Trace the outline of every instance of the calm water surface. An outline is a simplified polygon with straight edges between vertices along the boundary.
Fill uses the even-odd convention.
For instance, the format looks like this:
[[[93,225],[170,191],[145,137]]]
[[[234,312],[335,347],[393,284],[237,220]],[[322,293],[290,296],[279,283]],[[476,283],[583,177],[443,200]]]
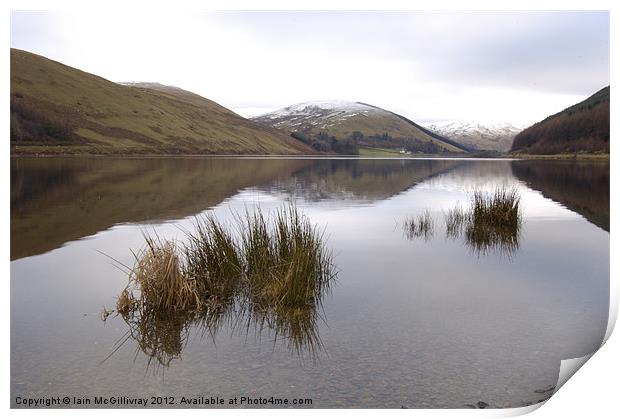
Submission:
[[[579,357],[598,349],[607,327],[609,301],[609,164],[601,163],[490,160],[270,159],[238,158],[118,159],[108,158],[34,159],[18,158],[11,164],[11,403],[18,396],[203,396],[311,397],[314,407],[460,408],[482,400],[492,407],[516,407],[535,402],[543,397],[535,391],[556,385],[561,359]],[[132,266],[132,252],[144,246],[143,231],[155,231],[160,237],[183,239],[183,229],[191,229],[197,215],[213,212],[220,220],[231,219],[231,212],[260,206],[266,213],[292,200],[325,233],[339,273],[335,285],[325,298],[318,331],[323,345],[319,351],[296,353],[284,335],[275,338],[269,330],[243,332],[227,324],[210,334],[193,329],[179,359],[174,359],[168,367],[157,367],[131,338],[106,360],[129,327],[120,317],[110,317],[104,324],[99,317],[102,307],[113,307],[128,278],[110,258]],[[479,252],[461,237],[447,238],[442,214],[459,203],[465,206],[474,189],[490,191],[499,186],[517,187],[523,202],[523,224],[516,249],[510,253],[494,251]],[[432,236],[409,239],[401,227],[404,220],[428,211],[435,221]]]

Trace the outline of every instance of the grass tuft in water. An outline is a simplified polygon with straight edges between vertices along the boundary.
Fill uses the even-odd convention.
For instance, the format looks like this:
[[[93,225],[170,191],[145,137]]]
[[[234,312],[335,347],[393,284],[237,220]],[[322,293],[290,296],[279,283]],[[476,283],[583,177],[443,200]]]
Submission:
[[[292,347],[299,352],[305,347],[312,351],[321,345],[316,328],[322,298],[336,275],[331,253],[326,250],[323,236],[294,205],[276,211],[273,218],[265,217],[259,208],[255,213],[236,214],[237,226],[222,224],[212,216],[199,219],[193,231],[187,233],[187,242],[182,245],[146,236],[146,247],[135,257],[135,263],[129,274],[129,283],[117,300],[117,311],[130,326],[130,336],[137,340],[140,349],[152,359],[157,359],[160,365],[168,365],[171,360],[179,356],[191,325],[198,324],[213,334],[225,319],[246,316],[247,324],[252,323],[260,329],[267,327],[287,337]],[[239,319],[230,323],[240,324]]]
[[[503,253],[511,254],[518,248],[521,225],[520,198],[516,189],[499,188],[490,194],[484,194],[476,190],[472,198],[471,219],[465,231],[467,243],[478,252],[485,253],[492,249],[496,249]]]
[[[426,240],[428,240],[433,236],[434,232],[434,220],[427,209],[423,214],[418,215],[417,217],[413,217],[409,218],[404,221],[404,229],[406,237],[411,240],[418,237],[422,237]]]
[[[455,238],[460,236],[462,232],[465,225],[469,222],[471,217],[469,212],[465,210],[458,204],[454,208],[450,209],[444,214],[444,218],[446,226],[446,234],[448,237]]]
[[[505,228],[514,228],[518,227],[520,220],[520,214],[519,210],[520,204],[520,198],[516,189],[498,188],[491,194],[485,194],[479,191],[474,192],[472,200],[472,213],[471,215],[473,223],[479,225],[486,225]]]
[[[182,270],[185,277],[190,279],[196,283],[202,303],[207,305],[212,309],[225,310],[233,305],[240,288],[243,274],[243,256],[230,228],[220,223],[213,216],[209,215],[201,219],[196,223],[194,232],[187,233],[188,241],[182,250],[184,263]]]
[[[446,227],[446,237],[456,239],[464,235],[467,245],[479,253],[486,253],[491,250],[497,250],[501,253],[510,255],[518,249],[522,219],[520,209],[521,200],[517,190],[513,188],[499,187],[491,193],[487,193],[477,190],[472,195],[469,207],[464,209],[458,204],[443,214]],[[427,241],[434,234],[434,222],[428,211],[422,214],[405,220],[404,228],[407,238],[411,240],[422,236]]]
[[[289,342],[298,351],[306,344],[315,345],[319,343],[316,331],[316,324],[321,301],[335,276],[335,271],[331,254],[325,250],[323,234],[314,227],[306,217],[300,214],[293,205],[277,211],[271,224],[267,222],[260,211],[247,218],[247,227],[242,235],[242,247],[246,262],[246,275],[248,286],[248,296],[254,322],[259,325],[266,325],[275,330],[277,334],[288,336]]]
[[[169,312],[198,310],[203,304],[198,281],[184,274],[184,267],[178,253],[178,248],[175,242],[145,236],[147,245],[140,254],[136,255],[136,262],[129,274],[129,283],[117,301],[117,309],[120,314],[132,312],[138,309],[145,311],[154,311]]]

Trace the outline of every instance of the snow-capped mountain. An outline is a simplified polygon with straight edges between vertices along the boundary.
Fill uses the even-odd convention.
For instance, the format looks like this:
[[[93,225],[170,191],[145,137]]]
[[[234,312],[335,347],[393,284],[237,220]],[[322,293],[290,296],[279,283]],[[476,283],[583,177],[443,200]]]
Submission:
[[[369,116],[373,114],[387,116],[391,113],[388,111],[361,103],[337,100],[331,101],[313,101],[294,104],[278,110],[253,118],[258,121],[267,123],[277,128],[284,128],[288,129],[301,128],[306,126],[314,128],[325,129],[329,128],[340,122],[352,117],[360,115]]]
[[[480,150],[509,151],[514,138],[524,127],[514,125],[510,123],[500,123],[484,124],[475,122],[450,120],[424,125],[430,130],[449,138],[462,144],[470,146]]]
[[[454,152],[461,152],[466,150],[461,145],[426,129],[405,117],[384,109],[360,102],[334,100],[332,101],[316,101],[299,103],[262,115],[252,118],[253,120],[285,131],[303,134],[309,143],[313,143],[319,135],[331,137],[341,140],[351,139],[361,146],[370,147],[399,148],[406,148],[423,152],[441,152],[445,151]]]

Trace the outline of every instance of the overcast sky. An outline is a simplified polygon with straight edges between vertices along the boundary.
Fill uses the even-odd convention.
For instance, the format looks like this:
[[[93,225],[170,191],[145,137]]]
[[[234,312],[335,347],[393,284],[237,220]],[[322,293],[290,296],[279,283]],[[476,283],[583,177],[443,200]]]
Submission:
[[[511,122],[517,124],[530,124],[585,98],[609,83],[609,16],[608,12],[293,12],[181,12],[127,14],[98,12],[94,13],[34,12],[12,12],[11,46],[33,52],[114,81],[154,81],[187,89],[213,100],[246,116],[260,114],[294,103],[312,100],[335,99],[365,102],[391,110],[421,122],[452,119],[486,122]]]

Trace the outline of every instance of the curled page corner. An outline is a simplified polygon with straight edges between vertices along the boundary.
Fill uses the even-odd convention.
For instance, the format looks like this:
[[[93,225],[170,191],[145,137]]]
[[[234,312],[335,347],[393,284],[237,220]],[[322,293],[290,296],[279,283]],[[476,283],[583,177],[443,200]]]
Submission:
[[[597,352],[595,351],[584,356],[570,359],[561,360],[560,369],[556,386],[553,392],[555,393],[560,388],[593,356]],[[601,348],[607,341],[611,335],[615,327],[618,313],[618,304],[619,300],[618,295],[618,286],[614,281],[610,281],[610,301],[608,321],[606,331],[600,346],[597,350]]]
[[[558,379],[554,393],[566,383],[594,354],[596,351],[582,357],[567,359],[561,361],[560,369]]]
[[[510,417],[523,416],[536,410],[543,405],[546,401],[526,406],[514,408],[502,409],[494,410],[495,416],[493,417],[503,417],[501,418]]]
[[[572,358],[561,360],[560,369],[556,386],[553,390],[553,394],[567,382],[594,354],[596,351],[582,357]],[[495,417],[510,417],[521,416],[533,412],[546,403],[551,397],[548,397],[537,403],[526,406],[516,408],[512,408],[496,411]]]
[[[605,335],[598,349],[581,357],[569,358],[560,361],[560,370],[558,376],[558,380],[554,389],[552,395],[556,393],[586,362],[606,343],[614,329],[616,324],[618,311],[618,289],[612,285],[610,288],[610,301],[609,316]],[[523,415],[531,412],[537,409],[546,403],[552,397],[548,397],[544,401],[524,407],[511,409],[507,409],[505,417]]]

